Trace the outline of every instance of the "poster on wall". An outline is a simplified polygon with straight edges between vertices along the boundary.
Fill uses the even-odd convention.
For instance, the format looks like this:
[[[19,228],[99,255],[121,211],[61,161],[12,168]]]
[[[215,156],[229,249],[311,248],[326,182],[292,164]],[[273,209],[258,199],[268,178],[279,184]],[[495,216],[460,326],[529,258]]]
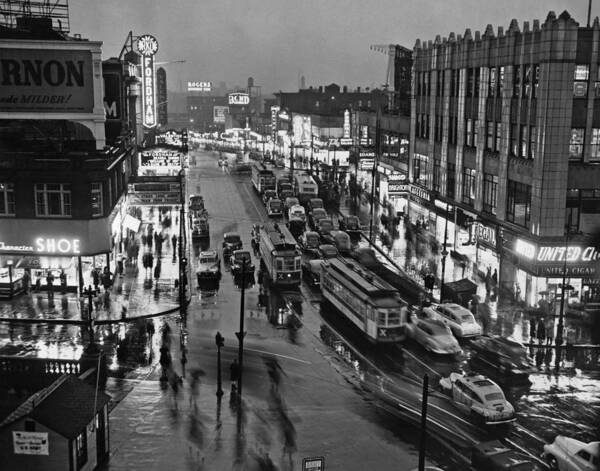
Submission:
[[[14,454],[33,455],[49,455],[48,437],[48,433],[36,432],[13,431],[13,444]]]
[[[70,112],[75,113],[93,113],[94,100],[92,52],[88,50],[19,49],[7,48],[0,48],[0,75],[2,79],[2,92],[0,96],[0,111],[50,113]]]

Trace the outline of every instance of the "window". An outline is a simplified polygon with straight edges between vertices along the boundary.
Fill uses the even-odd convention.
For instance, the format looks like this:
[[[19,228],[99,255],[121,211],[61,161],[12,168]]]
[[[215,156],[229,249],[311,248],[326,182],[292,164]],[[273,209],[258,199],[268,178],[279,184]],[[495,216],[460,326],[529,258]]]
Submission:
[[[523,96],[527,98],[531,96],[532,69],[532,65],[527,65],[524,67],[523,88]]]
[[[468,70],[467,68],[467,72],[466,97],[470,97],[474,96],[475,74],[475,69],[473,68],[469,68]]]
[[[502,66],[498,68],[498,96],[502,97],[502,93],[504,89],[504,66]]]
[[[526,125],[521,125],[521,136],[520,156],[526,158],[528,157],[528,151],[527,153],[528,147],[528,126]]]
[[[589,75],[589,65],[575,65],[574,74],[573,95],[574,97],[585,98],[587,94]]]
[[[475,120],[473,122],[473,146],[477,146],[478,144],[478,122],[479,121]]]
[[[71,216],[71,186],[67,184],[35,184],[36,208],[36,216]]]
[[[434,159],[433,174],[433,191],[440,192],[441,184],[440,180],[441,174],[441,161],[438,159]]]
[[[456,167],[454,163],[447,163],[447,179],[446,194],[448,198],[453,199],[455,198],[455,177]]]
[[[535,159],[536,151],[536,131],[537,131],[535,126],[530,126],[529,131],[529,158],[531,159]]]
[[[103,206],[102,187],[102,183],[91,183],[90,189],[91,193],[91,198],[92,216],[103,216]]]
[[[442,81],[443,71],[438,70],[436,73],[437,77],[436,84],[436,96],[440,97],[441,95],[442,97]]]
[[[473,146],[473,120],[471,119],[467,119],[466,122],[465,129],[466,127],[465,138],[465,145],[468,146]]]
[[[521,96],[522,68],[519,64],[514,66],[513,75],[513,97],[519,97]]]
[[[498,177],[488,173],[484,174],[483,190],[484,194],[483,209],[486,213],[496,214],[497,202],[497,195]]]
[[[489,71],[490,76],[489,77],[489,83],[488,96],[491,97],[495,97],[496,93],[497,81],[496,73],[497,69],[495,67],[491,67]]]
[[[421,96],[422,91],[421,88],[421,79],[422,73],[420,72],[416,74],[416,94],[417,96]]]
[[[519,128],[518,124],[513,124],[511,127],[511,153],[516,156],[518,155],[519,147]]]
[[[533,67],[533,83],[532,94],[532,98],[537,98],[538,94],[539,83],[539,79],[540,69],[539,64],[535,64]]]
[[[571,128],[571,136],[569,146],[569,160],[581,160],[583,155],[584,133],[584,128]]]
[[[457,97],[458,97],[459,93],[459,77],[460,79],[459,70],[457,69],[452,69],[451,72],[450,77],[451,81],[450,86],[450,96]]]
[[[450,144],[452,144],[456,145],[457,141],[457,122],[458,118],[450,115],[449,119],[448,136],[448,140]]]
[[[0,183],[0,215],[15,215],[14,184],[10,183]]]
[[[587,214],[600,214],[600,190],[581,190],[581,212]]]
[[[473,96],[477,97],[479,96],[480,82],[480,78],[481,69],[479,68],[475,68],[474,71],[475,80],[474,81],[474,85]]]
[[[600,66],[599,64],[596,77],[596,81],[594,85],[595,92],[595,96],[596,98],[600,97]]]
[[[473,205],[475,197],[475,189],[476,173],[475,169],[464,167],[463,172],[463,182],[462,201],[463,203]]]
[[[529,227],[531,202],[531,186],[510,180],[508,180],[507,197],[507,221],[525,227]]]
[[[494,146],[494,150],[498,152],[500,151],[501,142],[502,134],[502,123],[497,121],[496,126],[496,132]]]
[[[418,184],[427,187],[427,167],[428,157],[425,155],[415,153],[413,160],[413,181]]]
[[[600,161],[600,128],[592,128],[591,146],[590,161]]]
[[[87,461],[87,441],[86,430],[84,429],[82,433],[78,435],[75,442],[76,446],[77,469],[81,469]]]
[[[488,150],[494,150],[494,139],[495,135],[494,130],[494,122],[492,121],[487,121],[486,128],[486,144],[485,148]]]

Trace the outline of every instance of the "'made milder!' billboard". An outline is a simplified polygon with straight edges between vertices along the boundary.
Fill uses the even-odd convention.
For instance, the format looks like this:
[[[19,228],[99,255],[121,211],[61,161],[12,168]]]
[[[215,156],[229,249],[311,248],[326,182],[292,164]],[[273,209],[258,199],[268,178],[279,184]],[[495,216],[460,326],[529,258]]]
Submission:
[[[91,51],[79,50],[22,49],[0,48],[0,111],[25,112],[47,112],[92,113],[94,104],[94,93],[92,55]]]

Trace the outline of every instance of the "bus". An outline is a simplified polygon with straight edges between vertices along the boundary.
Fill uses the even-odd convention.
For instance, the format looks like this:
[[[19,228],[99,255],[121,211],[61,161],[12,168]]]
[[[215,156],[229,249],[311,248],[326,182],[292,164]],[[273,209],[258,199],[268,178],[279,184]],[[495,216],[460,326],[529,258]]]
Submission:
[[[373,343],[378,344],[400,342],[406,338],[406,324],[409,315],[408,305],[400,296],[397,290],[369,270],[358,264],[355,260],[339,257],[322,261],[321,288],[323,299],[330,304],[346,318],[362,331],[365,336]]]
[[[314,179],[310,175],[302,174],[297,174],[294,179],[294,188],[295,194],[298,198],[301,204],[306,204],[311,199],[318,197],[318,186]]]
[[[296,245],[296,241],[285,225],[274,223],[267,223],[260,229],[260,235],[259,250],[261,258],[261,267],[268,275],[274,285],[281,286],[298,286],[301,281],[301,253]]]
[[[261,195],[267,190],[276,190],[276,178],[272,170],[266,168],[266,166],[261,162],[254,162],[252,168],[252,177],[251,177],[253,185],[256,191]]]

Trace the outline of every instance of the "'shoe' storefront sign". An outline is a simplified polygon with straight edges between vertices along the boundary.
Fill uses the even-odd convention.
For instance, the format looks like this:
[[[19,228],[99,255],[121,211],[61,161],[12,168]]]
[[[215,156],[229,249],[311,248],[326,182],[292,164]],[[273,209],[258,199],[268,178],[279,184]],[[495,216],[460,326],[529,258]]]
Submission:
[[[8,244],[0,240],[0,252],[20,252],[29,254],[33,253],[59,255],[77,255],[81,253],[80,242],[81,241],[78,239],[43,237],[36,237],[33,245],[22,244],[24,245]]]

